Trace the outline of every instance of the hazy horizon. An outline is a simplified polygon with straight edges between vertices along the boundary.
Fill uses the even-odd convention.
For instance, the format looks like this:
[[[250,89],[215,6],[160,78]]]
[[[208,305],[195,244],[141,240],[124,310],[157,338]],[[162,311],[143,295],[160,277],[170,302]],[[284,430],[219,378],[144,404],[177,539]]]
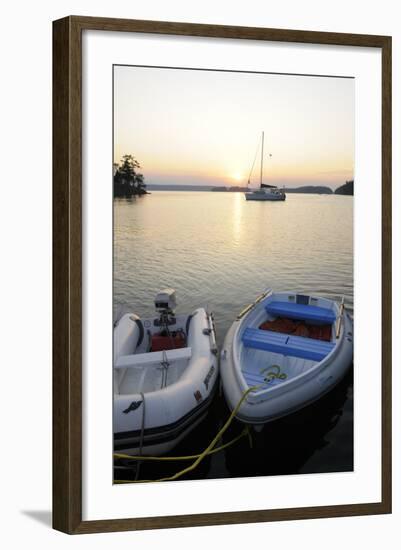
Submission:
[[[354,79],[340,78],[144,67],[114,66],[114,162],[119,163],[123,154],[132,154],[139,162],[147,185],[165,185],[246,186],[250,170],[256,154],[256,159],[251,181],[252,188],[259,183],[261,132],[265,132],[264,182],[289,188],[310,185],[326,186],[334,189],[354,177]]]

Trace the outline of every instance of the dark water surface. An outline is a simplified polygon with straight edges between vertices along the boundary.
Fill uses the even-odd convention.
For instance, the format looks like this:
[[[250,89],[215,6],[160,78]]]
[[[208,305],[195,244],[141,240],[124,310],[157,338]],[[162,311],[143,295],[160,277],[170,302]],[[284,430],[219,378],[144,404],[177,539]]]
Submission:
[[[339,300],[344,296],[347,309],[353,314],[353,197],[291,194],[284,203],[246,202],[242,193],[226,193],[166,191],[128,200],[114,200],[114,316],[119,317],[124,311],[133,311],[142,317],[154,315],[153,300],[157,291],[165,287],[173,287],[177,290],[178,312],[186,313],[202,305],[214,312],[217,328],[218,344],[222,345],[225,333],[240,310],[266,288],[315,294]],[[261,432],[252,434],[252,448],[248,437],[243,438],[231,447],[205,459],[186,479],[349,471],[353,469],[353,377],[351,368],[344,381],[318,402],[288,417],[266,425]],[[172,451],[174,455],[197,454],[207,446],[229,414],[223,398],[217,393],[206,420]],[[191,462],[159,463],[141,465],[141,479],[155,479],[173,474]],[[223,437],[223,444],[242,432],[243,426],[235,421]],[[128,470],[123,477],[131,479],[132,475]]]

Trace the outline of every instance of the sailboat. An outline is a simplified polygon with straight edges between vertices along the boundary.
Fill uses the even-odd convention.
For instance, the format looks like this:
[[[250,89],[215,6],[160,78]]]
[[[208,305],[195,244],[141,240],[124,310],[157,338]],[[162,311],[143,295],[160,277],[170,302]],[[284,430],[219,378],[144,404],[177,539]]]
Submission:
[[[281,189],[279,189],[275,186],[269,185],[263,183],[263,164],[264,142],[264,132],[262,132],[261,160],[260,173],[260,187],[252,191],[245,192],[245,200],[262,201],[284,201],[286,198],[285,192]],[[248,187],[250,183],[250,177],[248,180]]]

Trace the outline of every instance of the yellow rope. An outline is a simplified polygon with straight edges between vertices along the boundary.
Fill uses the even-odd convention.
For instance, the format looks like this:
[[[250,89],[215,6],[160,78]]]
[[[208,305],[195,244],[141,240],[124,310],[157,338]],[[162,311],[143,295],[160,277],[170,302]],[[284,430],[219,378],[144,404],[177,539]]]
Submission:
[[[201,453],[193,455],[181,456],[162,456],[130,455],[118,453],[114,453],[114,458],[121,459],[128,459],[144,461],[183,461],[188,460],[195,459],[199,457]],[[223,445],[209,451],[208,455],[211,455],[221,451],[235,444],[238,440],[247,435],[249,436],[249,429],[247,426],[240,434],[230,441]]]
[[[223,426],[208,446],[198,457],[193,463],[193,464],[169,477],[162,478],[157,480],[115,480],[115,484],[136,483],[148,483],[166,481],[173,481],[195,469],[199,464],[210,452],[218,441],[228,428],[236,415],[242,404],[250,392],[254,391],[261,387],[264,383],[260,385],[249,387],[244,393],[236,406]]]
[[[269,367],[264,367],[266,368],[261,369],[260,374],[264,375],[263,374],[267,371],[266,375],[263,380],[267,383],[274,379],[281,379],[283,380],[287,378],[287,374],[281,372],[281,368],[278,364],[274,364]],[[276,372],[275,372],[269,369],[276,369]]]

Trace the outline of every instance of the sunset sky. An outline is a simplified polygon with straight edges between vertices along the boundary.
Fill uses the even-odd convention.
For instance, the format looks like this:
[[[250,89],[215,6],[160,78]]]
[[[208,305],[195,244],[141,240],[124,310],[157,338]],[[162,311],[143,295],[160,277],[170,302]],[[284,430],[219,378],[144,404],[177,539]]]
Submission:
[[[114,70],[114,161],[119,162],[123,154],[133,154],[139,162],[147,184],[245,185],[263,132],[265,132],[264,182],[281,186],[294,187],[301,185],[325,185],[335,188],[353,177],[354,165],[354,79],[284,75],[256,74],[194,70],[116,66]],[[253,186],[259,185],[259,155],[251,179]]]

